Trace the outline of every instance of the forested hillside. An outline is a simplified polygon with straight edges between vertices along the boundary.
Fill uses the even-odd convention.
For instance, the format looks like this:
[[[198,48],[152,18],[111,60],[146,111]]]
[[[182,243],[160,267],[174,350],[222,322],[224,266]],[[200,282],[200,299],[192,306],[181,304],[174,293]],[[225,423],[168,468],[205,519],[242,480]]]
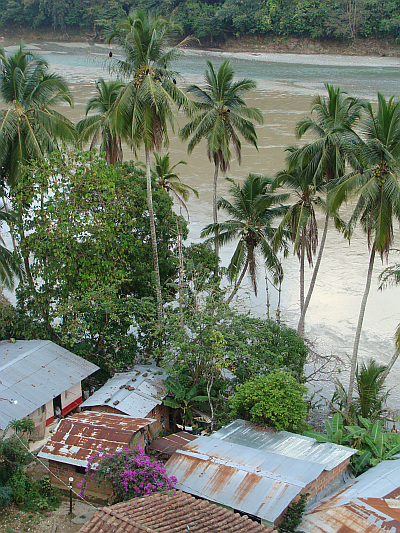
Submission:
[[[143,6],[160,14],[172,16],[184,28],[185,34],[194,34],[205,43],[224,40],[229,37],[238,37],[249,35],[287,37],[306,37],[314,39],[332,39],[336,40],[351,39],[358,37],[385,37],[398,39],[400,24],[400,0],[202,0],[143,0],[139,3],[132,0],[0,0],[0,28],[24,27],[32,29],[51,28],[58,33],[63,33],[81,31],[99,39],[108,22],[125,16],[131,7]]]

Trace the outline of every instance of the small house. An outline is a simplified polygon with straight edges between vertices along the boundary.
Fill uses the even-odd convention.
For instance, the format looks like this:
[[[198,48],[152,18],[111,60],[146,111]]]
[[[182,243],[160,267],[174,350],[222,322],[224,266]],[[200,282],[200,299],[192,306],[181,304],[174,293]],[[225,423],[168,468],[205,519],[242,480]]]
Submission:
[[[105,532],[122,533],[166,533],[229,533],[272,533],[272,529],[223,508],[195,498],[178,490],[176,493],[155,493],[137,498],[108,507],[98,509],[92,518],[81,528],[80,533],[101,533]]]
[[[287,432],[282,432],[254,425],[242,420],[237,420],[208,437],[199,437],[176,451],[166,463],[167,475],[177,477],[177,488],[192,495],[203,498],[256,518],[266,525],[273,526],[279,524],[289,504],[298,498],[301,493],[309,493],[309,502],[321,499],[344,484],[351,456],[357,452],[353,449],[329,443],[317,443],[314,439]]]
[[[9,422],[13,420],[20,420],[27,417],[33,420],[36,428],[31,438],[40,439],[44,437],[45,427],[54,421],[57,412],[64,416],[70,413],[82,403],[82,392],[81,381],[99,369],[97,366],[48,340],[36,340],[26,341],[18,340],[13,343],[5,341],[0,342],[0,388],[1,406],[0,431],[3,432]]]
[[[72,415],[66,419],[60,420],[56,430],[39,453],[40,458],[48,460],[50,470],[54,477],[52,481],[55,486],[65,489],[70,477],[74,477],[74,486],[83,479],[89,458],[98,456],[104,451],[116,451],[126,448],[131,448],[139,446],[145,449],[152,437],[152,426],[156,421],[144,418],[133,418],[123,415],[85,411]],[[87,492],[99,498],[106,498],[112,493],[111,488],[103,485],[99,488],[89,477]]]
[[[166,370],[152,365],[135,365],[130,372],[117,373],[82,404],[82,408],[100,412],[114,413],[137,418],[151,418],[157,421],[152,428],[156,435],[165,432],[173,426],[170,418],[171,410],[161,402],[166,395],[165,381],[167,377]]]

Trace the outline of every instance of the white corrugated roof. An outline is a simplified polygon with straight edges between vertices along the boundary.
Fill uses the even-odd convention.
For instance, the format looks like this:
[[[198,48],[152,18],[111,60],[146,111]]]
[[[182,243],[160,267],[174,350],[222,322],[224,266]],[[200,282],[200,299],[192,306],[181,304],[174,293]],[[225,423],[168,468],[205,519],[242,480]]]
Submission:
[[[6,399],[0,402],[0,429],[4,429],[10,421],[24,418],[43,405],[82,380],[97,370],[97,366],[48,340],[33,340],[31,341],[18,341],[11,343],[4,341],[0,342],[0,398]],[[18,404],[13,404],[6,400],[16,400]]]
[[[166,370],[153,365],[135,365],[132,371],[116,374],[102,387],[86,400],[82,405],[82,408],[108,405],[130,416],[137,417],[145,417],[158,405],[162,403],[162,399],[166,396],[164,383],[167,376]]]

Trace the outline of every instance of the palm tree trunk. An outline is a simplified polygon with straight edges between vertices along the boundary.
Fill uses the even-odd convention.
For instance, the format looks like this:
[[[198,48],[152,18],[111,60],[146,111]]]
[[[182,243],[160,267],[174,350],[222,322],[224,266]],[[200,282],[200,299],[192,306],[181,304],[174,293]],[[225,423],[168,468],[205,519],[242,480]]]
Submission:
[[[395,353],[393,354],[391,359],[389,363],[386,367],[385,371],[383,372],[381,376],[382,380],[385,380],[390,372],[393,366],[397,360],[400,354],[400,351],[396,349]]]
[[[270,301],[269,288],[269,284],[267,272],[266,270],[265,280],[266,284],[266,302],[267,318],[270,319]]]
[[[249,262],[249,255],[247,255],[246,262],[242,271],[239,278],[235,284],[235,286],[231,294],[227,300],[228,305],[230,303],[237,292],[240,285],[247,270]]]
[[[322,237],[318,254],[309,287],[305,301],[303,307],[299,321],[297,329],[297,333],[302,336],[304,336],[304,331],[305,317],[311,298],[313,292],[321,261],[327,234],[328,227],[329,221],[329,213],[327,213],[325,219],[325,223]]]
[[[217,182],[219,165],[218,162],[215,162],[214,178],[213,185],[213,223],[216,224],[218,223],[217,212]],[[219,255],[218,231],[216,228],[215,233],[215,252],[218,257]]]
[[[345,411],[345,416],[348,416],[352,400],[357,364],[357,360],[359,344],[363,321],[368,297],[370,289],[375,255],[375,245],[372,246],[365,289],[361,304],[357,327],[356,331],[354,344],[351,364],[351,368],[349,380],[349,385],[347,395],[347,401]]]
[[[152,196],[151,177],[150,156],[148,148],[145,146],[146,171],[147,197],[150,221],[150,226],[153,261],[153,265],[156,277],[156,283],[157,313],[157,318],[160,324],[163,316],[163,311],[161,287],[159,267],[156,234],[154,214],[153,207]]]
[[[184,324],[183,315],[183,264],[182,241],[182,233],[181,220],[178,220],[177,216],[176,223],[177,228],[178,248],[178,259],[179,263],[178,278],[178,286],[179,308],[179,314],[180,318],[179,320],[182,328]],[[180,206],[180,214],[182,217],[182,209]]]
[[[276,312],[276,321],[279,326],[280,324],[281,320],[281,313],[280,309],[281,301],[282,283],[282,279],[280,276],[279,280],[278,289],[278,300]]]
[[[301,313],[302,313],[304,306],[304,287],[305,265],[305,233],[303,228],[302,232],[301,243],[300,266],[300,309]]]

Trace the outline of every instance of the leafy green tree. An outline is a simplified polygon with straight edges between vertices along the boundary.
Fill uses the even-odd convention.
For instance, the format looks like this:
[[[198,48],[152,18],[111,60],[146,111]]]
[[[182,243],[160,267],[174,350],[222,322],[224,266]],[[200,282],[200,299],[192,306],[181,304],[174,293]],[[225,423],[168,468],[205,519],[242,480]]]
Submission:
[[[123,82],[119,80],[114,80],[107,82],[101,77],[96,83],[96,88],[97,94],[88,101],[85,112],[86,117],[77,123],[77,131],[81,142],[86,142],[91,139],[90,149],[93,149],[100,141],[100,150],[106,153],[106,159],[108,164],[114,164],[123,159],[123,153],[121,143],[121,136],[115,131],[115,127],[113,119],[113,111],[115,102],[121,90],[124,86]],[[90,111],[96,111],[98,114],[87,116]]]
[[[382,94],[378,92],[378,107],[375,112],[370,102],[365,105],[365,116],[362,126],[362,132],[365,140],[360,146],[358,155],[361,165],[359,171],[351,173],[338,179],[332,192],[330,204],[333,212],[351,193],[359,198],[348,224],[348,232],[350,236],[358,220],[367,236],[368,246],[370,250],[370,257],[365,288],[361,304],[354,342],[347,398],[346,414],[348,413],[352,401],[356,370],[359,343],[366,306],[371,284],[375,256],[378,252],[382,259],[388,256],[390,247],[393,241],[393,219],[400,220],[400,188],[398,168],[400,160],[400,102],[393,97],[386,100]]]
[[[353,129],[357,124],[361,115],[362,102],[356,98],[350,97],[341,88],[326,84],[328,97],[317,96],[310,111],[315,115],[301,120],[296,127],[296,137],[301,138],[307,133],[314,135],[316,139],[299,150],[293,150],[289,159],[291,169],[297,164],[302,168],[306,165],[310,166],[310,174],[314,175],[315,187],[321,183],[321,179],[325,181],[326,191],[330,189],[333,181],[342,177],[346,170],[346,162],[358,168],[358,161],[355,155],[359,140]],[[324,227],[317,258],[308,290],[301,313],[297,329],[299,333],[303,331],[306,313],[310,302],[323,254],[330,218],[335,209],[327,209]]]
[[[72,99],[66,81],[60,76],[50,72],[46,61],[38,56],[27,50],[21,45],[17,52],[12,55],[6,55],[4,50],[0,48],[0,97],[4,106],[0,113],[0,177],[12,187],[16,184],[21,175],[23,165],[32,160],[39,161],[58,148],[58,140],[69,141],[75,139],[75,130],[73,124],[65,117],[53,108],[62,103],[72,104]]]
[[[184,42],[167,49],[168,39],[179,29],[168,20],[161,17],[154,18],[141,9],[130,13],[127,19],[118,24],[117,28],[108,37],[108,42],[114,39],[122,48],[125,55],[125,59],[116,61],[116,69],[129,80],[115,103],[115,120],[116,128],[135,147],[143,144],[145,151],[148,207],[150,220],[150,229],[155,277],[155,285],[157,300],[157,314],[161,323],[163,312],[157,241],[152,196],[150,153],[161,149],[162,144],[168,145],[168,125],[174,128],[175,122],[174,109],[181,109],[189,114],[193,112],[193,105],[176,83],[176,73],[170,70],[171,63],[177,57]]]
[[[172,397],[167,396],[163,401],[164,404],[172,408],[180,410],[184,424],[189,423],[193,423],[193,416],[191,408],[194,406],[198,406],[208,401],[208,396],[196,394],[198,386],[195,384],[189,389],[185,388],[183,384],[173,377],[169,376],[166,381],[166,386],[168,394],[172,396]]]
[[[306,386],[297,382],[294,377],[281,370],[273,370],[269,374],[259,376],[246,382],[238,387],[230,404],[233,414],[256,423],[260,423],[274,427],[278,430],[300,431],[304,425],[307,412],[307,405],[303,397],[308,390]]]
[[[272,245],[275,229],[272,225],[274,219],[285,214],[286,208],[280,203],[288,198],[289,194],[280,194],[271,192],[271,186],[272,180],[266,177],[249,174],[242,186],[235,183],[233,179],[226,178],[232,185],[229,191],[233,197],[233,203],[221,197],[217,207],[225,210],[231,218],[221,223],[211,224],[202,229],[201,237],[206,237],[214,233],[219,244],[223,245],[237,239],[238,243],[228,267],[228,274],[230,281],[236,281],[233,290],[228,298],[227,302],[230,303],[237,291],[246,273],[249,273],[255,295],[257,295],[257,251],[261,251],[265,264],[270,271],[277,272],[280,264]]]
[[[263,123],[263,118],[260,110],[247,106],[242,96],[256,87],[254,80],[244,79],[234,82],[234,70],[229,60],[225,60],[216,72],[212,63],[208,61],[205,76],[206,85],[204,89],[196,85],[189,86],[187,92],[193,94],[196,99],[198,112],[182,129],[181,136],[185,140],[191,137],[188,146],[189,154],[205,138],[207,145],[207,154],[210,161],[214,163],[213,200],[213,222],[215,226],[215,252],[219,255],[217,207],[217,182],[219,169],[224,173],[229,167],[232,156],[230,146],[232,145],[240,165],[241,161],[241,145],[240,136],[257,148],[257,136],[253,121]]]

